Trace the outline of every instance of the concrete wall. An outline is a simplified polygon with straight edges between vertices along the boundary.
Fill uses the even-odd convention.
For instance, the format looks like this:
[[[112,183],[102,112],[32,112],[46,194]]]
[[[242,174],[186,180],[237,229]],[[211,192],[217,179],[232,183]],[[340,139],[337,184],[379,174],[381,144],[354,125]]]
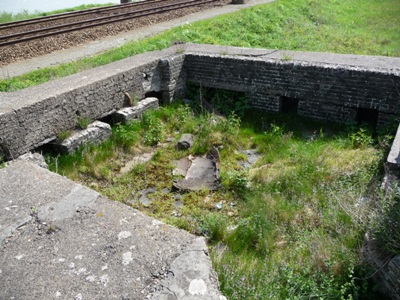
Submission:
[[[202,86],[246,92],[253,106],[264,110],[276,112],[281,111],[286,100],[298,102],[297,113],[303,116],[342,122],[364,117],[361,111],[376,114],[378,126],[382,125],[392,116],[400,112],[400,59],[381,58],[380,63],[369,64],[369,60],[378,59],[374,57],[362,56],[357,57],[338,55],[318,53],[314,54],[309,53],[309,58],[315,59],[314,55],[319,57],[319,61],[311,60],[305,60],[304,53],[279,51],[269,54],[237,55],[209,53],[190,53],[186,55],[187,79]],[[299,54],[304,56],[298,58]]]
[[[9,158],[17,157],[55,138],[61,131],[73,128],[79,116],[94,120],[106,115],[115,110],[127,105],[124,101],[124,92],[133,93],[140,99],[150,92],[158,92],[166,103],[185,95],[186,82],[191,81],[203,86],[241,91],[246,93],[254,107],[265,110],[279,112],[287,99],[297,101],[297,113],[304,116],[337,121],[349,121],[357,118],[357,109],[362,108],[376,112],[378,126],[385,123],[390,117],[400,112],[400,59],[395,58],[296,52],[201,45],[185,45],[175,46],[163,51],[157,51],[143,54],[104,66],[13,93],[0,93],[0,151]]]
[[[77,74],[13,93],[0,93],[0,146],[4,155],[11,159],[27,152],[53,139],[62,131],[74,128],[78,118],[89,118],[93,120],[98,119],[126,105],[124,93],[129,92],[142,100],[149,91],[161,92],[163,69],[160,65],[160,58],[172,55],[170,51],[140,55],[132,59],[125,60]]]

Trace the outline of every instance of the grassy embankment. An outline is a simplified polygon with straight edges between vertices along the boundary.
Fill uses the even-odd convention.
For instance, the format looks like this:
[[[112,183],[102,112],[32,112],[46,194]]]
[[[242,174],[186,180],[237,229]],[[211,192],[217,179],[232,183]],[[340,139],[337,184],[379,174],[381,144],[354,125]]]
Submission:
[[[130,43],[97,56],[55,67],[46,68],[21,76],[0,81],[0,91],[11,91],[42,83],[52,79],[65,76],[131,56],[138,53],[166,48],[177,41],[186,42],[291,50],[363,54],[369,55],[400,56],[400,17],[400,2],[396,0],[375,1],[349,0],[345,1],[335,0],[279,0],[271,4],[259,6],[228,15],[179,27],[168,31],[155,37],[138,42]]]
[[[34,13],[29,13],[28,11],[24,10],[20,12],[16,13],[9,13],[4,11],[0,11],[0,24],[3,23],[11,22],[29,19],[58,14],[69,12],[78,11],[97,7],[113,5],[113,3],[110,3],[106,4],[93,4],[81,5],[71,8],[56,10],[48,12],[35,11]]]

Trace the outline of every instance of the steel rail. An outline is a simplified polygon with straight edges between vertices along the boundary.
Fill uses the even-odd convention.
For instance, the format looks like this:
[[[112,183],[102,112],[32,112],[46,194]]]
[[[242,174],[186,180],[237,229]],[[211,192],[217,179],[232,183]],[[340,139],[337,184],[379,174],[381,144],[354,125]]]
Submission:
[[[202,4],[206,4],[218,1],[219,0],[211,0],[201,1],[201,3],[197,0],[188,0],[190,1],[181,2],[164,6],[156,7],[151,8],[133,12],[98,18],[87,20],[80,22],[76,22],[63,25],[35,30],[28,32],[21,33],[0,37],[0,47],[10,45],[42,38],[57,35],[94,27],[114,23],[119,21],[123,21],[156,14],[175,10],[188,7],[196,6]],[[9,40],[10,38],[14,38],[22,36],[29,34],[33,34],[51,30],[56,30],[62,28],[67,28],[54,32],[50,32],[24,38]],[[79,25],[83,24],[92,23],[97,22],[98,23],[71,28],[71,25]]]
[[[32,19],[27,20],[23,20],[5,23],[0,24],[0,29],[6,29],[15,28],[28,25],[33,25],[42,23],[55,20],[53,21],[83,16],[86,15],[100,13],[116,10],[123,10],[129,8],[138,6],[142,6],[154,3],[161,2],[165,0],[145,0],[145,1],[129,3],[115,5],[106,7],[94,8],[78,11],[69,12],[53,15],[40,17]]]

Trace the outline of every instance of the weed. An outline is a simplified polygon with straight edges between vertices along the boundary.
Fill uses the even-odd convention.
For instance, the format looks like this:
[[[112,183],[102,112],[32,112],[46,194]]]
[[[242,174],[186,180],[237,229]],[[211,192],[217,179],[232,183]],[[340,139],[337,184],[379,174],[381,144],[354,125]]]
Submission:
[[[188,97],[194,101],[196,106],[203,106],[203,100],[205,100],[211,104],[213,109],[222,114],[228,116],[232,113],[234,113],[240,117],[243,117],[246,112],[251,108],[250,104],[245,94],[240,92],[218,89],[199,87],[193,84],[189,84],[188,91]],[[211,107],[206,110],[210,111]]]
[[[371,135],[371,133],[369,133],[367,129],[363,128],[360,128],[357,132],[353,133],[350,134],[350,139],[351,143],[354,148],[362,147],[366,147],[372,145],[373,143],[373,139]]]
[[[156,118],[154,114],[145,113],[142,118],[141,123],[141,125],[144,131],[143,140],[144,144],[149,146],[153,146],[156,145],[162,140],[163,136],[163,126],[160,120]]]
[[[136,144],[138,141],[139,136],[138,133],[140,126],[139,122],[135,121],[133,121],[126,125],[118,124],[114,127],[113,128],[113,133],[112,137],[117,146],[127,149]]]
[[[55,233],[58,229],[58,227],[54,225],[49,225],[47,228],[46,233],[49,234]]]
[[[235,171],[230,171],[224,174],[221,174],[222,183],[225,189],[230,190],[234,192],[239,196],[242,197],[246,192],[250,186],[250,182],[245,171],[241,170],[242,171],[238,171],[234,170]]]
[[[180,47],[176,49],[176,54],[183,54],[185,51],[186,50],[182,47]]]
[[[66,140],[67,139],[72,136],[72,131],[68,130],[63,130],[57,134],[57,138],[62,141]]]
[[[282,60],[288,62],[286,61],[291,61],[292,60],[292,56],[289,55],[284,53],[282,56]]]
[[[87,128],[91,122],[90,118],[84,117],[79,117],[77,120],[77,127],[82,130]]]

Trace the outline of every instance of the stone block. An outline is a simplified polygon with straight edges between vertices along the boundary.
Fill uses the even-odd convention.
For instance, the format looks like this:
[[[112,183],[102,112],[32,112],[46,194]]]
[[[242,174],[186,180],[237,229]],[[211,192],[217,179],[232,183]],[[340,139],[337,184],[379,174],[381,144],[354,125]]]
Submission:
[[[137,119],[141,117],[144,112],[150,109],[157,109],[159,106],[159,102],[157,98],[153,97],[149,97],[142,100],[136,105],[132,107],[126,107],[119,110],[113,114],[113,117],[116,122],[119,122],[124,124],[134,119]]]
[[[78,131],[74,133],[68,138],[62,141],[54,143],[54,147],[59,151],[63,153],[71,153],[77,150],[81,146],[89,143],[94,144],[98,144],[104,141],[110,137],[112,133],[111,126],[105,122],[95,121],[89,125],[86,129]]]

